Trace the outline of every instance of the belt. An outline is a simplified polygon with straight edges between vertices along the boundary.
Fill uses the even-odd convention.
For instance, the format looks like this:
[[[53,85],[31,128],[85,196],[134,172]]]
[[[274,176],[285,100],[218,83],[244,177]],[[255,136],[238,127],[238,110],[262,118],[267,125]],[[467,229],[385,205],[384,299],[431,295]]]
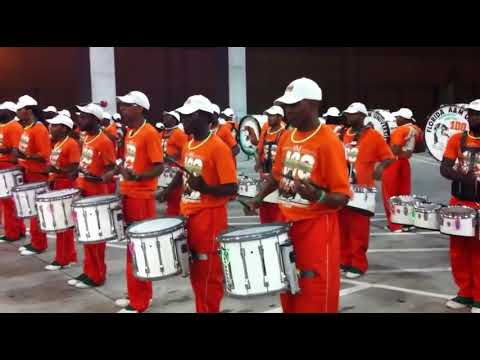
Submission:
[[[191,251],[191,256],[192,260],[204,260],[202,261],[208,260],[208,254],[206,253],[199,253]]]
[[[313,278],[317,276],[318,274],[317,272],[313,271],[308,271],[310,270],[305,271],[301,271],[297,270],[300,277],[305,278]]]

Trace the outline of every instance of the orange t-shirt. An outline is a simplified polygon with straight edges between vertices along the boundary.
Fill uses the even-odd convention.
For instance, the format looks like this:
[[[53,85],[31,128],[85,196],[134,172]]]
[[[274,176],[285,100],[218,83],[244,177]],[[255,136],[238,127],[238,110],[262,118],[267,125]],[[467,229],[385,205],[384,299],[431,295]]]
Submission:
[[[102,130],[107,133],[115,137],[117,136],[117,127],[115,122],[113,121],[111,121],[109,125]]]
[[[370,128],[365,129],[357,144],[356,148],[348,146],[355,137],[350,132],[350,127],[345,133],[343,141],[345,145],[345,155],[348,161],[355,164],[354,166],[354,170],[356,174],[356,184],[369,187],[375,187],[375,180],[373,177],[373,173],[375,164],[382,161],[395,158],[390,148],[384,139],[382,135],[375,130]]]
[[[328,124],[324,125],[334,132],[335,135],[339,136],[340,134],[340,132],[343,127],[342,125],[330,124]]]
[[[176,128],[170,131],[166,129],[162,135],[162,147],[164,155],[167,155],[175,158],[176,159],[180,159],[182,152],[183,147],[188,141],[188,137],[180,128]]]
[[[113,143],[111,141],[101,130],[99,134],[94,136],[86,134],[84,138],[84,142],[82,146],[82,150],[79,164],[79,168],[91,175],[99,177],[105,173],[106,167],[115,163],[115,156]],[[86,180],[83,174],[79,173],[77,180],[77,186],[86,193],[91,194],[96,194],[107,193],[103,190],[107,187],[105,184]]]
[[[236,140],[232,135],[230,130],[230,126],[226,124],[222,125],[220,125],[214,130],[213,130],[215,135],[216,135],[231,149],[238,144]]]
[[[264,146],[265,142],[275,142],[276,140],[277,145],[272,145],[271,154],[272,152],[272,161],[274,160],[277,152],[277,148],[281,138],[287,134],[287,130],[284,129],[283,124],[280,129],[269,134],[269,127],[263,127],[260,135],[259,142],[257,146],[257,150],[260,156],[260,161],[263,163],[266,159],[268,150]]]
[[[455,134],[451,136],[448,142],[444,152],[443,157],[454,161],[458,160],[459,164],[463,162],[463,155],[460,150],[461,143],[461,139],[463,134],[462,132]],[[471,136],[467,136],[465,146],[470,147],[480,147],[480,139],[477,139]],[[476,164],[476,169],[474,170],[480,177],[480,164]]]
[[[23,128],[17,120],[15,119],[5,124],[0,124],[0,148],[18,148],[20,138],[23,132]],[[0,162],[11,162],[12,154],[0,154]]]
[[[40,155],[45,161],[43,163],[31,160],[19,159],[19,164],[24,167],[27,173],[39,173],[45,170],[48,162],[51,150],[51,146],[50,137],[47,129],[41,122],[37,121],[33,126],[25,127],[20,138],[18,148],[19,150],[27,155]],[[37,178],[37,174],[33,176]]]
[[[133,130],[128,132],[125,138],[124,152],[125,156],[124,166],[138,174],[151,170],[155,164],[163,163],[163,154],[158,133],[153,126],[146,122],[139,129],[134,132]],[[120,184],[120,193],[132,198],[143,199],[149,199],[153,197],[154,192],[157,188],[157,177],[138,181],[125,180],[122,178]]]
[[[423,135],[423,131],[417,126],[413,124],[409,123],[394,129],[390,137],[390,145],[397,145],[401,147],[403,151],[413,151],[416,143],[422,141]],[[403,155],[399,157],[406,158],[410,158],[411,156]]]
[[[344,149],[339,139],[326,127],[322,125],[318,130],[308,132],[290,131],[282,139],[278,147],[277,154],[273,167],[273,176],[279,182],[280,200],[280,207],[282,212],[286,217],[288,221],[297,221],[314,218],[326,213],[334,212],[340,210],[330,208],[320,203],[311,203],[293,191],[294,181],[282,176],[291,173],[292,178],[308,179],[319,187],[326,188],[329,192],[340,193],[352,197],[348,176]]]
[[[53,166],[59,169],[63,169],[68,166],[72,164],[79,163],[80,159],[80,155],[81,151],[80,146],[77,141],[72,138],[67,136],[66,138],[59,143],[56,143],[53,148],[51,153],[49,162],[51,166]],[[65,174],[51,173],[49,178],[53,181],[59,179],[66,179]]]
[[[192,140],[183,148],[182,155],[182,162],[184,167],[195,175],[202,176],[205,182],[211,186],[215,186],[225,184],[237,183],[237,175],[234,161],[231,155],[231,149],[217,136],[213,134],[203,143]],[[188,185],[187,181],[187,177],[184,173],[184,189],[181,201],[181,213],[187,216],[198,212],[206,208],[212,208],[225,206],[231,197],[218,197],[208,194],[203,194],[197,191],[193,191]]]

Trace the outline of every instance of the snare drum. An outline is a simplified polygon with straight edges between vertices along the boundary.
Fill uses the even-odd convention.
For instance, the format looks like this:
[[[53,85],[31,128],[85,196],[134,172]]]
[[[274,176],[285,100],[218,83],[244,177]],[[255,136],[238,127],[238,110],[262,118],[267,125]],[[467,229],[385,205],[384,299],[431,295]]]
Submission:
[[[152,220],[148,220],[135,223],[127,229],[127,235],[129,243],[128,248],[132,256],[133,262],[134,276],[140,279],[159,280],[169,277],[181,274],[186,278],[189,273],[189,258],[185,227],[185,219],[180,217],[165,217]]]
[[[59,232],[74,227],[74,223],[72,213],[72,203],[80,197],[80,190],[72,188],[68,188],[66,189],[56,190],[37,195],[36,201],[36,205],[39,219],[40,227],[43,232]]]
[[[38,194],[42,194],[48,191],[48,187],[47,182],[35,182],[17,186],[12,189],[12,196],[14,201],[18,219],[19,218],[28,218],[37,216],[36,202],[36,198]]]
[[[12,189],[17,186],[24,184],[23,173],[20,167],[12,167],[14,168],[4,169],[0,170],[0,198],[9,198],[12,194]]]
[[[477,210],[464,206],[449,206],[444,208],[440,209],[440,232],[444,234],[457,236],[470,237],[475,237],[475,231],[478,219]]]
[[[353,193],[353,196],[348,203],[347,206],[356,210],[364,213],[369,216],[375,216],[375,199],[377,190],[374,188],[366,187],[358,185],[353,184],[351,185]]]
[[[401,195],[399,196],[395,196],[390,198],[391,222],[396,224],[405,225],[414,225],[414,205],[421,203],[427,203],[427,196],[407,195]]]
[[[223,267],[225,292],[232,296],[244,297],[269,294],[287,290],[294,294],[300,291],[298,283],[298,279],[294,257],[294,250],[289,238],[287,224],[270,224],[261,225],[246,229],[227,231],[217,238],[220,243],[220,251]]]
[[[73,215],[78,241],[81,243],[93,244],[116,240],[122,240],[124,237],[124,227],[122,206],[120,197],[117,195],[101,195],[99,196],[90,196],[74,201],[72,205]]]
[[[253,198],[258,194],[259,191],[260,181],[246,176],[243,176],[238,178],[238,195],[246,197]]]
[[[175,176],[179,170],[178,168],[170,166],[166,166],[164,170],[160,176],[158,177],[158,181],[157,186],[162,188],[166,188],[172,181]]]
[[[414,205],[414,226],[421,229],[440,230],[440,212],[439,212],[442,207],[441,205],[432,203],[419,203]]]

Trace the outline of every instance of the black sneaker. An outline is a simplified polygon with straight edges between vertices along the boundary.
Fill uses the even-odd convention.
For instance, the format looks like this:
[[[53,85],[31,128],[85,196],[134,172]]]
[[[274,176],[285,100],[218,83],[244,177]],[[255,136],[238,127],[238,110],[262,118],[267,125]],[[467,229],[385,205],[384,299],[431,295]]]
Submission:
[[[480,301],[474,301],[472,305],[471,312],[472,313],[480,313]]]
[[[345,274],[346,277],[350,279],[354,279],[359,277],[363,275],[364,273],[358,269],[354,267],[349,267]]]
[[[462,309],[473,305],[474,303],[473,299],[471,298],[460,296],[456,296],[456,297],[447,301],[446,305],[448,308],[455,309]]]
[[[74,286],[79,283],[84,281],[87,277],[87,275],[83,273],[73,279],[69,280],[67,283],[72,286]]]

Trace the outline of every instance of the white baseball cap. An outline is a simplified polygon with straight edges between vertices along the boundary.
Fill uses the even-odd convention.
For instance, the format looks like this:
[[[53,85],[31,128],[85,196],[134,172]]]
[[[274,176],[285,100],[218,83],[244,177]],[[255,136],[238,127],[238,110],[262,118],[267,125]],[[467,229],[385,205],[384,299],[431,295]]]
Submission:
[[[470,109],[476,111],[480,111],[480,99],[478,99],[471,102],[467,105],[466,109]]]
[[[37,106],[38,104],[38,102],[30,96],[29,95],[25,95],[18,98],[17,107],[18,110],[23,108],[27,106]]]
[[[5,103],[0,104],[0,110],[8,110],[14,112],[18,111],[17,110],[17,105],[13,102],[9,101],[3,102]]]
[[[275,100],[274,103],[293,104],[297,103],[305,99],[321,101],[322,99],[322,91],[318,84],[312,80],[307,78],[301,78],[296,80],[295,80],[288,85],[283,96]]]
[[[220,114],[220,109],[218,105],[216,104],[212,104],[213,113]]]
[[[167,114],[173,116],[179,123],[180,121],[180,116],[178,112],[174,111],[169,111],[171,112],[164,111],[163,115]]]
[[[69,110],[63,109],[65,110],[62,110],[58,111],[58,114],[64,115],[69,117],[70,118],[71,118],[71,114]]]
[[[61,124],[66,126],[72,129],[74,125],[72,119],[67,116],[60,114],[53,118],[46,121],[50,124]]]
[[[228,117],[233,117],[235,114],[233,110],[234,109],[228,108],[227,108],[220,114],[222,114]]]
[[[112,118],[116,121],[120,120],[121,119],[121,115],[118,113],[114,113],[116,114],[113,114]]]
[[[208,99],[202,95],[194,95],[189,97],[186,101],[183,106],[175,110],[175,111],[180,113],[184,115],[188,115],[200,110],[213,114],[213,109],[212,104],[209,99]]]
[[[366,115],[368,115],[368,112],[366,107],[363,103],[357,102],[353,102],[345,111],[344,109],[344,113],[351,114],[362,113]]]
[[[49,106],[41,111],[46,112],[53,112],[57,113],[57,110],[55,106]]]
[[[112,119],[112,115],[110,113],[106,112],[104,112],[103,115],[103,119],[113,120]]]
[[[156,128],[157,128],[161,130],[165,129],[165,125],[161,122],[158,122],[155,124]]]
[[[402,108],[397,111],[392,113],[393,116],[396,117],[400,117],[404,118],[408,120],[412,120],[413,116],[413,114],[411,110],[407,108]]]
[[[128,104],[135,104],[142,107],[147,110],[151,109],[150,108],[150,103],[148,97],[143,93],[139,91],[132,91],[127,94],[128,95],[122,96],[118,96],[117,98],[120,102]]]
[[[322,115],[322,117],[332,116],[334,117],[338,117],[340,116],[340,112],[338,108],[336,107],[332,107],[328,108],[327,112]]]
[[[284,112],[282,108],[280,106],[276,105],[275,105],[264,111],[264,114],[275,115],[279,115],[283,117],[284,116]]]
[[[82,112],[94,115],[98,120],[102,120],[104,112],[102,107],[96,104],[92,103],[82,107],[77,105],[76,107]]]

